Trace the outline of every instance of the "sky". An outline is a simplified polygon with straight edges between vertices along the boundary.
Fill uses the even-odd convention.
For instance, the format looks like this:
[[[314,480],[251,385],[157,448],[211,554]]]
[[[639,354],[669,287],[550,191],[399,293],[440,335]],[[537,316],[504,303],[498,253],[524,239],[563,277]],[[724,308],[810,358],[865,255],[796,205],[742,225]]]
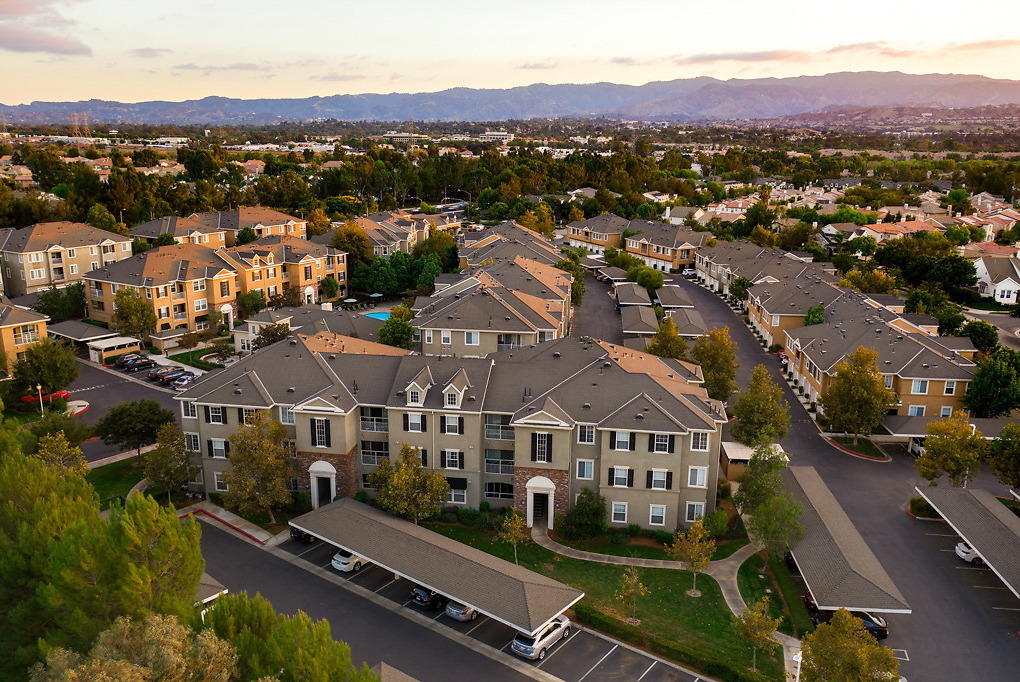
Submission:
[[[453,87],[504,88],[539,83],[609,82],[631,84],[704,76],[723,79],[798,76],[862,70],[972,74],[1020,80],[1020,3],[997,0],[946,1],[865,0],[836,4],[808,0],[697,2],[687,0],[521,0],[497,3],[490,0],[275,0],[0,0],[0,104],[104,99],[124,102],[197,99],[212,95],[243,98],[282,98],[343,94],[438,91]]]

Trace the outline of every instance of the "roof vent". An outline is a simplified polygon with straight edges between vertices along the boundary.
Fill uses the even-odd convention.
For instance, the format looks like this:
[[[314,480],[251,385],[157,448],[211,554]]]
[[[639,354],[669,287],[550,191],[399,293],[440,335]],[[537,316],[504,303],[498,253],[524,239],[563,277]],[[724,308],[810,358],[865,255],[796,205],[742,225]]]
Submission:
[[[290,341],[290,345],[297,345],[297,340],[293,338],[291,338]]]
[[[644,419],[644,415],[642,414],[637,414],[636,417],[636,419],[642,420]]]
[[[334,360],[336,359],[336,355],[330,355],[329,358],[330,360]]]
[[[603,364],[604,369],[605,368],[608,368],[612,366],[612,364],[608,361]]]
[[[287,392],[289,393],[293,393],[295,392],[295,388],[293,387],[288,387]]]
[[[561,353],[558,351],[557,351],[553,353],[553,357],[556,358],[557,358],[561,357]]]
[[[590,409],[591,407],[590,403],[584,403],[583,406],[584,409]]]

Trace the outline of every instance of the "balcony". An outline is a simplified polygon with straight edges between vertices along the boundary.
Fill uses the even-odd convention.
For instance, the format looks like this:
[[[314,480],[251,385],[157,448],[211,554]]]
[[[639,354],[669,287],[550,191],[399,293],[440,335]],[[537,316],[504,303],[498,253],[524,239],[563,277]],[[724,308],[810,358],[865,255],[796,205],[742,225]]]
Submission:
[[[508,475],[513,475],[514,471],[514,466],[513,462],[506,462],[499,460],[487,460],[485,464],[485,474]]]
[[[382,418],[367,418],[363,417],[360,421],[360,427],[362,431],[381,432],[388,432],[388,419]]]
[[[497,351],[512,350],[517,348],[521,345],[516,342],[512,342],[510,343],[501,343],[497,344]]]
[[[173,315],[173,319],[176,321],[182,321],[187,319],[187,312],[175,312]]]
[[[15,345],[24,345],[39,342],[40,338],[39,334],[36,331],[31,333],[15,333],[14,337]]]
[[[172,292],[172,300],[176,301],[180,301],[185,300],[186,296],[185,292]]]
[[[496,425],[485,425],[485,438],[495,440],[514,440],[514,427],[510,426]]]

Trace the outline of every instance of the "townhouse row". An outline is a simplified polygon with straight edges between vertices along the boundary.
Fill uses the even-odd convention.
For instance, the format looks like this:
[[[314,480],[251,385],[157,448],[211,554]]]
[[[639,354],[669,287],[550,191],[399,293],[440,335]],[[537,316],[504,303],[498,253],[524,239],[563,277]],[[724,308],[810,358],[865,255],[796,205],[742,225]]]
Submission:
[[[607,213],[587,220],[570,223],[567,227],[569,245],[576,248],[585,247],[589,253],[602,255],[610,248],[625,251],[643,261],[648,267],[665,272],[689,268],[695,263],[695,253],[713,237],[710,232],[699,232],[687,227],[646,220],[629,220]]]

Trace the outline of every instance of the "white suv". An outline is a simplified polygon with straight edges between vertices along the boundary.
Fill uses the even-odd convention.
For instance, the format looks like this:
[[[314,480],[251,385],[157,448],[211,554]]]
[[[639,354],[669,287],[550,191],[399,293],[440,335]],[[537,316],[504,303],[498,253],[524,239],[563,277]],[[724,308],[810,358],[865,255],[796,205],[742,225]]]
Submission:
[[[345,550],[341,549],[334,556],[331,563],[332,567],[341,572],[359,571],[363,565],[371,563],[362,557]]]
[[[570,622],[568,618],[561,615],[545,627],[534,638],[521,632],[516,635],[511,646],[512,651],[520,656],[532,660],[541,660],[545,658],[547,650],[558,641],[568,638],[570,634]]]
[[[984,561],[976,552],[976,551],[965,542],[959,542],[955,548],[955,552],[959,558],[976,566],[980,566],[984,565]]]

